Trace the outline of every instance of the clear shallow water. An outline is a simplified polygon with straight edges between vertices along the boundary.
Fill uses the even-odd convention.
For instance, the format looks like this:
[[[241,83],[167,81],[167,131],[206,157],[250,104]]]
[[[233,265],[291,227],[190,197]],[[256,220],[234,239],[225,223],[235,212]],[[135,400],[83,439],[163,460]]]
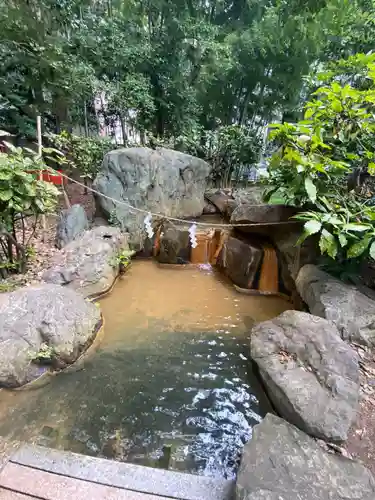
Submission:
[[[254,375],[248,357],[248,331],[253,323],[275,316],[289,308],[289,304],[278,298],[238,295],[227,282],[207,268],[164,269],[149,261],[136,261],[108,298],[100,301],[105,321],[105,334],[99,349],[87,360],[83,370],[59,374],[46,387],[33,391],[14,392],[0,391],[0,435],[62,449],[150,466],[162,467],[212,476],[230,478],[234,476],[243,444],[251,438],[252,428],[269,409]]]

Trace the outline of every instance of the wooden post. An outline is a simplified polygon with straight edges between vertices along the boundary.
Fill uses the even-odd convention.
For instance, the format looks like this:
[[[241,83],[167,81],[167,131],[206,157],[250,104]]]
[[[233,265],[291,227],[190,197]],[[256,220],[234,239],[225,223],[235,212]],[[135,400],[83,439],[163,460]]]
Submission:
[[[38,157],[41,162],[42,162],[42,132],[41,117],[39,114],[37,117],[37,130],[38,152]],[[45,214],[42,214],[41,218],[42,226],[42,240],[44,243],[46,231],[46,221]],[[40,167],[39,176],[39,180],[42,180],[42,164]]]

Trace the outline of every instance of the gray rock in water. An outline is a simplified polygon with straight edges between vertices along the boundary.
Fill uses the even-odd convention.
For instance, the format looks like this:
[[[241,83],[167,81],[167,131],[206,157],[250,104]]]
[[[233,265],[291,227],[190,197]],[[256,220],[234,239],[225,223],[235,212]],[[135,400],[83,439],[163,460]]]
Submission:
[[[368,345],[375,345],[375,301],[374,301],[362,293],[353,286],[349,286],[313,265],[306,265],[300,269],[296,282],[298,292],[309,307],[310,312],[315,315],[333,321],[336,325],[343,339],[357,342]]]
[[[86,230],[88,229],[89,225],[87,217],[84,209],[80,204],[76,204],[67,209],[61,211],[56,230],[56,246],[61,249],[69,243],[74,240]]]
[[[218,265],[223,269],[225,273],[233,282],[233,283],[242,288],[252,288],[263,254],[262,248],[254,242],[255,243],[249,243],[234,237],[229,237],[224,244],[218,260]]]
[[[4,387],[19,387],[40,375],[39,369],[31,360],[44,344],[51,347],[60,359],[71,362],[77,358],[81,350],[95,334],[100,318],[100,310],[93,304],[87,301],[73,290],[52,284],[44,284],[39,286],[23,288],[14,292],[0,294],[0,385]]]
[[[355,417],[358,404],[359,390],[359,377],[358,358],[356,352],[341,339],[334,324],[324,319],[302,312],[290,310],[273,319],[257,324],[251,332],[251,356],[258,366],[271,400],[280,415],[312,436],[338,442],[346,440],[349,428]]]
[[[324,451],[317,442],[292,425],[269,413],[262,422],[254,427],[253,436],[250,442],[245,446],[238,474],[236,489],[236,500],[373,500],[375,496],[375,481],[369,470],[359,463]]]
[[[70,243],[57,255],[53,264],[43,275],[44,281],[61,285],[66,285],[74,289],[87,297],[107,291],[112,285],[119,271],[119,264],[118,257],[120,253],[128,248],[127,239],[127,234],[122,233],[118,228],[110,227],[96,227],[91,230],[84,233],[81,237]]]
[[[160,263],[169,264],[183,264],[189,262],[190,256],[190,248],[189,233],[186,227],[178,227],[169,223],[167,223],[162,225],[160,240],[160,246],[158,260]]]
[[[204,199],[204,193],[211,168],[206,162],[198,158],[172,150],[161,148],[154,150],[147,148],[131,148],[112,151],[105,156],[102,167],[94,182],[94,188],[101,193],[115,199],[124,201],[140,209],[178,218],[196,217],[201,215],[205,204]],[[134,249],[141,249],[145,238],[144,225],[145,213],[135,213],[128,207],[122,204],[118,204],[97,195],[96,202],[100,212],[118,221],[122,228],[130,234],[130,242]]]

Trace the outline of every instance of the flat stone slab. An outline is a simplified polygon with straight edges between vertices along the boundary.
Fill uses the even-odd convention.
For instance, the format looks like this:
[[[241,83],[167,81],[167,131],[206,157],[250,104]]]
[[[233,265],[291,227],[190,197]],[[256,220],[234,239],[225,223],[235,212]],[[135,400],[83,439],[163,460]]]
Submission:
[[[5,498],[15,500],[23,500],[27,499],[62,500],[72,499],[83,500],[95,500],[99,499],[112,500],[167,500],[167,497],[155,496],[128,490],[120,489],[109,486],[102,485],[95,482],[89,482],[65,476],[58,475],[13,463],[8,463],[0,477],[0,499],[4,500],[3,490],[8,492]],[[1,487],[6,488],[8,490],[1,489]]]
[[[231,500],[234,488],[234,482],[230,480],[224,480],[160,469],[156,469],[130,464],[86,456],[69,452],[55,450],[38,446],[24,445],[11,459],[12,463],[38,470],[83,481],[95,482],[102,485],[145,494],[184,500]],[[67,495],[63,498],[79,498]],[[133,500],[129,495],[128,497],[122,497]],[[105,496],[97,498],[108,498]]]

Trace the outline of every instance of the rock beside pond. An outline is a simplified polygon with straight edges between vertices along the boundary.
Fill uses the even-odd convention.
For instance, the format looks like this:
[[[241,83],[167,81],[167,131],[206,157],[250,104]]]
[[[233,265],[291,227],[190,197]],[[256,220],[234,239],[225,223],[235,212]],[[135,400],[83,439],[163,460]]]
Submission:
[[[210,189],[205,192],[205,198],[210,202],[211,206],[215,206],[216,211],[229,218],[232,214],[236,207],[242,204],[257,205],[264,205],[262,200],[265,187],[256,185],[241,189]]]
[[[69,243],[74,240],[86,230],[88,229],[89,225],[85,210],[80,204],[76,204],[67,209],[61,211],[57,225],[56,232],[56,246],[61,249]]]
[[[105,156],[102,167],[94,182],[94,188],[105,195],[124,202],[143,210],[179,218],[189,218],[201,215],[205,204],[204,196],[207,180],[211,170],[210,165],[201,159],[180,152],[162,148],[154,150],[147,148],[129,148],[112,151]],[[130,233],[130,242],[136,251],[141,248],[145,239],[144,224],[145,213],[136,213],[124,204],[117,204],[105,198],[98,196],[96,202],[100,212],[119,221],[123,229]]]
[[[263,249],[256,243],[250,243],[234,237],[229,237],[225,242],[219,256],[218,265],[223,269],[225,273],[233,282],[233,283],[242,288],[252,288],[258,270],[263,256]]]
[[[223,215],[227,215],[228,206],[231,202],[235,202],[237,204],[234,199],[231,193],[231,190],[227,189],[210,189],[205,192],[205,197],[208,202],[215,207],[217,212]]]
[[[175,226],[172,224],[168,223],[163,225],[160,237],[158,261],[164,264],[181,264],[189,262],[190,256],[190,248],[189,233],[187,229],[185,228]]]
[[[269,205],[265,204],[261,205],[256,205],[248,203],[241,203],[236,207],[231,216],[230,222],[235,225],[238,224],[250,224],[257,223],[261,224],[270,223],[285,222],[289,221],[291,217],[297,213],[297,209],[294,207],[282,205]],[[239,229],[243,232],[253,231],[253,228],[240,227]]]
[[[80,237],[66,246],[56,257],[53,264],[44,274],[43,279],[47,282],[62,285],[66,285],[80,292],[85,298],[94,295],[107,291],[112,285],[118,274],[119,268],[118,257],[121,251],[128,248],[127,241],[127,234],[122,233],[118,228],[100,226],[92,229],[86,232]]]
[[[32,361],[43,345],[49,346],[60,360],[70,363],[77,359],[81,351],[94,336],[100,320],[100,310],[73,290],[53,284],[44,284],[39,286],[23,288],[14,292],[0,294],[0,385],[4,387],[19,387],[40,375],[40,369]]]
[[[327,320],[298,311],[286,311],[276,318],[260,323],[254,327],[251,333],[251,356],[258,366],[262,378],[268,391],[269,396],[280,415],[312,436],[338,442],[346,440],[348,431],[356,415],[359,392],[359,373],[357,353],[340,338],[336,326]]]
[[[336,325],[343,339],[349,340],[368,345],[375,345],[375,301],[374,301],[362,293],[353,286],[349,286],[313,265],[306,265],[300,269],[296,282],[297,288],[299,293],[308,306],[311,313],[329,320],[333,321]]]
[[[292,425],[272,414],[268,414],[262,422],[254,427],[252,439],[245,445],[238,474],[236,488],[236,500],[369,500],[375,499],[375,481],[369,470],[359,463],[334,454],[328,453],[314,440]]]

